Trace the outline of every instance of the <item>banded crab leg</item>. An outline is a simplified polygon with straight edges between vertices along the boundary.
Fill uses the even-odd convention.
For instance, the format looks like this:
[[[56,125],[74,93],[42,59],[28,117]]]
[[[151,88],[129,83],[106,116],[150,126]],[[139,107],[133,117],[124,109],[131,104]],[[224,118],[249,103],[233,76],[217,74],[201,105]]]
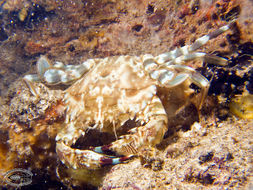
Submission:
[[[47,84],[48,85],[56,85],[60,84],[69,85],[71,84],[80,78],[92,68],[95,63],[92,59],[88,59],[88,60],[79,65],[65,65],[60,62],[56,62],[53,66],[45,56],[41,56],[38,60],[36,66],[37,74],[27,75],[23,78],[32,93],[32,94],[37,95],[37,93],[33,84],[33,82],[43,82]]]
[[[115,153],[117,155],[138,155],[139,151],[144,147],[153,147],[161,142],[167,129],[167,125],[168,121],[167,119],[167,115],[163,106],[160,100],[157,96],[154,96],[151,101],[149,105],[147,105],[143,111],[143,116],[139,115],[136,116],[138,121],[138,118],[145,124],[141,126],[131,129],[129,134],[121,136],[120,139],[115,141],[111,144],[103,146],[95,147],[91,147],[91,150],[98,153],[103,153],[105,154],[109,152]]]
[[[206,98],[210,84],[208,80],[194,69],[188,66],[182,65],[169,65],[164,69],[156,70],[151,72],[150,75],[153,79],[157,79],[160,84],[169,88],[172,87],[179,85],[185,81],[189,79],[191,83],[195,84],[196,86],[200,87],[200,92],[201,96],[199,101],[197,102],[196,107],[200,110],[202,106],[205,98]]]
[[[71,123],[70,126],[59,133],[56,137],[56,151],[61,161],[68,166],[69,166],[75,169],[80,168],[98,169],[99,168],[106,165],[113,165],[121,163],[123,163],[127,160],[129,160],[132,156],[117,157],[109,156],[97,153],[91,150],[83,150],[72,148],[71,149],[71,145],[75,143],[76,141],[80,136],[85,134],[82,129],[74,128]]]
[[[231,28],[234,22],[232,22],[210,33],[199,38],[191,45],[187,45],[180,48],[178,48],[169,52],[164,53],[159,55],[154,58],[156,62],[160,65],[166,64],[164,65],[175,64],[180,64],[184,61],[192,60],[193,59],[198,58],[202,58],[206,61],[213,60],[217,63],[221,62],[221,64],[224,64],[225,60],[221,58],[204,54],[205,53],[192,53],[196,50],[207,43],[210,40],[215,38],[226,31],[230,28]]]
[[[143,56],[142,58],[144,69],[149,73],[150,77],[158,81],[162,85],[168,87],[168,88],[176,86],[182,83],[188,79],[197,86],[201,88],[201,96],[200,100],[197,105],[199,109],[201,108],[204,100],[207,95],[209,87],[209,81],[203,76],[190,67],[181,64],[185,62],[196,59],[202,59],[202,60],[210,63],[222,65],[226,65],[227,61],[226,59],[217,56],[211,55],[207,55],[206,53],[198,52],[192,52],[199,48],[205,44],[211,39],[216,37],[229,29],[233,23],[232,21],[230,24],[222,27],[213,32],[202,37],[197,39],[192,45],[187,45],[181,48],[178,48],[172,51],[161,54],[155,57],[148,54]]]
[[[193,83],[198,86],[201,90],[201,92],[200,90],[201,96],[200,100],[196,105],[199,110],[201,108],[205,98],[207,95],[209,87],[209,82],[204,76],[199,73],[194,69],[188,66],[184,65],[169,65],[165,67],[161,67],[160,69],[151,69],[151,67],[145,67],[145,61],[144,59],[144,64],[145,70],[147,70],[148,71],[151,78],[157,80],[160,85],[170,88],[179,85],[189,79],[191,83]],[[154,60],[152,60],[155,67],[155,64],[156,64]],[[150,58],[149,60],[149,64],[151,62]],[[157,68],[159,66],[157,65],[156,65]],[[146,66],[148,66],[147,63]]]

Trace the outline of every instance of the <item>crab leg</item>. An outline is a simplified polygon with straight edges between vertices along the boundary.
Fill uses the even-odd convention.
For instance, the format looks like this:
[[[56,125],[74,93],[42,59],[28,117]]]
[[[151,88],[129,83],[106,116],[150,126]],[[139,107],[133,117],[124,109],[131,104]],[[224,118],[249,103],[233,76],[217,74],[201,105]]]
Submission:
[[[169,52],[164,53],[157,56],[155,59],[158,64],[163,64],[167,62],[171,61],[181,56],[184,57],[181,59],[185,60],[188,60],[187,55],[188,57],[191,56],[192,52],[193,52],[198,49],[202,46],[204,45],[210,40],[214,38],[215,38],[229,29],[233,23],[232,21],[231,23],[220,28],[216,30],[215,31],[203,36],[203,37],[198,38],[192,45],[187,45],[180,48],[178,48]],[[193,58],[189,58],[191,59]]]
[[[171,87],[177,85],[178,85],[188,79],[193,83],[199,87],[200,87],[201,90],[200,95],[201,93],[201,97],[198,103],[197,104],[197,108],[201,108],[206,97],[208,92],[209,86],[210,85],[208,80],[203,76],[192,68],[187,66],[181,65],[170,65],[169,68],[173,69],[179,73],[171,80],[159,80],[161,81],[169,87]],[[162,79],[163,79],[161,75],[160,77]]]
[[[53,65],[51,64],[45,56],[41,56],[37,62],[37,75],[26,75],[23,79],[27,82],[45,82],[45,83],[50,85],[65,84],[70,84],[77,80],[78,79],[83,76],[83,74],[87,73],[94,64],[93,60],[89,59],[81,64],[79,65],[65,65],[61,62],[57,62]],[[28,83],[29,87],[30,83]]]
[[[56,145],[56,151],[61,161],[65,164],[75,169],[80,168],[98,169],[99,168],[106,165],[113,165],[123,163],[133,157],[132,155],[128,156],[120,157],[115,157],[115,158],[101,154],[95,152],[90,150],[83,150],[71,148],[71,147],[66,145],[63,141],[59,141]]]
[[[80,136],[85,134],[81,128],[76,127],[75,128],[73,123],[70,123],[68,127],[62,130],[56,137],[56,151],[59,157],[62,162],[63,163],[75,169],[78,168],[84,168],[97,169],[103,166],[108,165],[113,165],[121,163],[123,163],[133,157],[132,155],[121,157],[117,157],[109,156],[97,153],[91,150],[83,150],[72,148],[71,149],[71,145],[75,143]]]
[[[203,76],[191,67],[183,65],[170,65],[163,69],[157,70],[150,72],[151,79],[152,78],[157,80],[160,84],[169,88],[172,87],[179,85],[184,82],[188,79],[193,83],[199,87],[200,87],[201,91],[201,97],[199,102],[196,106],[200,109],[202,105],[204,100],[207,95],[209,87],[209,81]]]
[[[165,65],[169,66],[175,64],[181,65],[182,64],[186,62],[186,61],[190,61],[196,59],[200,59],[204,62],[210,63],[218,65],[225,66],[227,62],[227,59],[213,55],[209,55],[205,53],[199,52],[194,52],[189,54],[180,56],[172,60],[165,63]]]
[[[134,128],[129,131],[131,134],[120,136],[122,138],[108,145],[97,147],[92,148],[93,151],[99,153],[114,153],[117,155],[129,155],[136,154],[140,151],[141,147],[149,147],[149,146],[153,147],[161,142],[165,133],[167,130],[167,116],[163,106],[159,98],[154,96],[150,104],[145,108],[144,113],[145,117],[140,115],[139,117],[143,119],[146,124],[142,126]]]

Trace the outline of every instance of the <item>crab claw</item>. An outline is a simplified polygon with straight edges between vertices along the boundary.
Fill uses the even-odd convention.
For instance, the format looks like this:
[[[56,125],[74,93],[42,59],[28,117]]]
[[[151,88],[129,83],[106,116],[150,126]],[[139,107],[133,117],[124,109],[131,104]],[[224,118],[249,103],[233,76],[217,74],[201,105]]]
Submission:
[[[75,169],[80,168],[98,169],[106,165],[114,165],[122,163],[126,163],[125,162],[133,157],[133,155],[126,156],[120,157],[114,157],[108,156],[94,152],[90,150],[85,150],[75,149],[70,147],[66,145],[61,141],[57,142],[56,149],[56,151],[59,157],[63,164],[65,164]]]

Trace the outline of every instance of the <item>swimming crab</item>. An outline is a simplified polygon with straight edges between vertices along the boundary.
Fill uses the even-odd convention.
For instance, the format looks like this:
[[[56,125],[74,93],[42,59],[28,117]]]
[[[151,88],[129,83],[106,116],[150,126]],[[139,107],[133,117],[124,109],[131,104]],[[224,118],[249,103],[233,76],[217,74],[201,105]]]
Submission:
[[[169,89],[180,87],[178,90],[184,93],[190,89],[189,84],[193,83],[200,88],[199,98],[196,104],[196,108],[201,108],[208,91],[209,85],[209,81],[194,69],[182,64],[190,60],[201,59],[204,61],[220,64],[226,64],[227,59],[195,51],[210,40],[214,38],[226,31],[230,28],[230,24],[220,28],[217,30],[198,39],[192,44],[155,56],[148,54],[141,56],[116,56],[103,58],[89,59],[79,65],[65,65],[59,61],[52,65],[45,56],[41,56],[37,63],[37,74],[33,75],[27,75],[23,78],[27,83],[32,93],[36,95],[36,91],[33,86],[33,82],[43,82],[49,86],[53,85],[66,84],[71,86],[64,91],[64,96],[63,100],[66,111],[65,127],[56,135],[56,151],[61,161],[68,166],[75,168],[83,168],[96,169],[108,164],[118,164],[126,161],[136,155],[144,146],[153,147],[161,142],[167,129],[168,117],[162,102],[157,93],[157,88]],[[90,129],[95,129],[104,132],[116,133],[129,119],[135,121],[137,126],[129,130],[128,133],[110,144],[91,148],[84,150],[70,147],[82,136],[85,136]],[[109,154],[113,152],[114,156]]]

